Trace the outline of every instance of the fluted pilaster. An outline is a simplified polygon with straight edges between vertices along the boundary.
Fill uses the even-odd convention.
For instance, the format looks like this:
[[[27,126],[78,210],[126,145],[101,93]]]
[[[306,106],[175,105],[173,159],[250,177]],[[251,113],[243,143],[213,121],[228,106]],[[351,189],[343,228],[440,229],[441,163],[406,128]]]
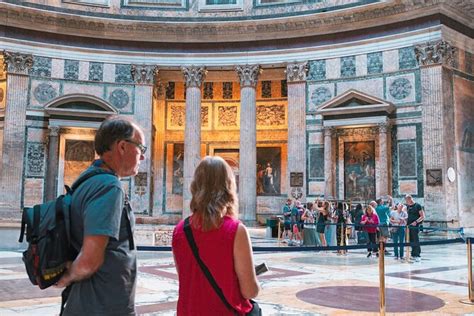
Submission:
[[[57,194],[58,173],[59,151],[59,136],[60,128],[56,126],[49,126],[48,150],[47,175],[45,181],[45,197],[47,201],[51,200],[55,198]]]
[[[236,70],[240,79],[241,89],[240,129],[240,152],[239,156],[240,161],[239,172],[239,204],[240,218],[245,221],[256,221],[256,209],[257,205],[256,194],[256,105],[256,86],[260,72],[260,65],[246,65],[244,66],[237,66]]]
[[[7,52],[4,52],[4,59],[7,65],[7,94],[4,127],[4,136],[2,162],[2,166],[0,180],[0,192],[2,192],[2,198],[0,202],[0,208],[4,209],[8,212],[20,212],[22,192],[25,139],[26,117],[26,108],[28,101],[28,77],[26,75],[33,64],[32,55]]]
[[[300,200],[305,201],[306,195],[306,139],[305,135],[306,131],[306,94],[305,89],[307,69],[307,62],[297,63],[288,64],[286,71],[288,86],[288,141],[287,172],[287,182],[291,185],[290,178],[291,172],[303,173],[303,187],[300,187],[303,194]],[[290,187],[290,191],[297,187]]]
[[[185,130],[184,153],[184,176],[183,199],[183,218],[187,217],[190,213],[190,209],[189,205],[192,197],[190,190],[190,185],[192,181],[195,170],[201,159],[201,153],[200,149],[201,141],[201,87],[207,72],[205,68],[201,67],[192,67],[183,67],[182,71],[185,78],[186,86],[186,107]]]
[[[325,199],[331,199],[335,198],[335,162],[333,159],[333,139],[335,135],[335,128],[331,127],[325,127],[324,130],[324,174],[326,182],[325,183]]]

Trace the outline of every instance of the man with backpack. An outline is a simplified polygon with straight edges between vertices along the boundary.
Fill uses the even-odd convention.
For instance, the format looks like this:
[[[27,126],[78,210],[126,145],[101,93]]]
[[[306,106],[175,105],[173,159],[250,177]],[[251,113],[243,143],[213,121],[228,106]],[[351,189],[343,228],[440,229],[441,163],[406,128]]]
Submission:
[[[74,190],[71,202],[71,244],[78,254],[56,286],[70,289],[64,310],[64,315],[135,315],[135,294],[137,267],[136,252],[133,241],[134,216],[120,182],[120,178],[137,175],[140,162],[144,157],[146,149],[144,145],[144,134],[137,124],[125,118],[117,116],[103,121],[95,137],[95,149],[100,158],[93,163],[76,181],[93,173],[97,173],[86,180]]]

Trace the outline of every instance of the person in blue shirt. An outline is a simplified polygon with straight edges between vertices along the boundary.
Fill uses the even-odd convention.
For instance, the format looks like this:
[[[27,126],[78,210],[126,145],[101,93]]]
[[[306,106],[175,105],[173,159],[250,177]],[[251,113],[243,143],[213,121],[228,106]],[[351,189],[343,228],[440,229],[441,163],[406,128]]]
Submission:
[[[380,241],[385,242],[386,242],[389,236],[390,211],[390,208],[386,205],[385,204],[382,198],[380,198],[376,200],[377,206],[375,210],[379,218],[379,222],[380,228],[379,226],[380,236]]]
[[[282,238],[285,242],[289,242],[292,238],[291,217],[291,211],[292,199],[288,198],[285,205],[283,207],[284,225],[284,230],[282,234]]]

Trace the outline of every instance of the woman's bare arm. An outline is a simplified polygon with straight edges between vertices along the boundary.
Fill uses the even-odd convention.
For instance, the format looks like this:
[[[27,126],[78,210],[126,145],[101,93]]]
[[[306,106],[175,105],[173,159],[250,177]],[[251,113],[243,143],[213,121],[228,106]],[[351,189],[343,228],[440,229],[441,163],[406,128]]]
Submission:
[[[234,242],[234,267],[239,281],[240,289],[242,296],[247,299],[253,298],[258,295],[260,288],[256,277],[254,265],[250,238],[247,230],[243,224],[239,224]]]

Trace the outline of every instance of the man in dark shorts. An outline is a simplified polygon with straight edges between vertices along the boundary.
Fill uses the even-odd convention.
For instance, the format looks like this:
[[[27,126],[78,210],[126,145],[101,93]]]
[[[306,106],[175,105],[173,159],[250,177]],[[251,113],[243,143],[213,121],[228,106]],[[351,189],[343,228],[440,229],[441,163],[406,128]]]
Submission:
[[[407,225],[409,229],[409,239],[410,243],[419,243],[419,228],[425,217],[425,214],[420,204],[416,203],[413,199],[411,195],[406,195],[405,198],[407,209],[408,216]],[[411,255],[412,260],[416,262],[420,262],[421,258],[421,247],[418,245],[412,246]]]

